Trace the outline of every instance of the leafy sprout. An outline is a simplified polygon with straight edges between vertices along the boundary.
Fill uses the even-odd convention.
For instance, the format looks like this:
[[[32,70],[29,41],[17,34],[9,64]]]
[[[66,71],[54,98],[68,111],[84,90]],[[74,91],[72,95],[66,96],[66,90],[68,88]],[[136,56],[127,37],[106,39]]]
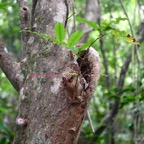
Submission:
[[[80,54],[83,51],[87,49],[95,42],[100,38],[96,38],[93,42],[93,40],[91,40],[83,44],[79,47],[77,47],[77,45],[80,39],[83,36],[83,32],[80,30],[75,31],[69,38],[68,40],[64,40],[66,39],[66,30],[64,26],[61,22],[57,22],[54,27],[54,30],[55,38],[52,37],[45,34],[40,33],[36,32],[33,32],[29,30],[25,32],[29,32],[44,38],[49,40],[53,42],[55,44],[62,45],[66,47],[72,51],[72,52],[76,54]],[[76,17],[76,20],[79,22],[85,23],[89,26],[93,28],[93,29],[97,31],[101,34],[102,33],[107,33],[105,32],[110,31],[112,35],[113,35],[118,39],[123,37],[127,39],[125,40],[134,44],[140,45],[140,43],[135,40],[136,39],[132,37],[128,34],[126,37],[126,32],[122,30],[120,30],[115,26],[121,21],[127,20],[127,18],[125,18],[119,17],[114,20],[110,21],[112,22],[104,21],[100,24],[102,25],[98,25],[97,23],[89,21],[85,19],[80,17]]]

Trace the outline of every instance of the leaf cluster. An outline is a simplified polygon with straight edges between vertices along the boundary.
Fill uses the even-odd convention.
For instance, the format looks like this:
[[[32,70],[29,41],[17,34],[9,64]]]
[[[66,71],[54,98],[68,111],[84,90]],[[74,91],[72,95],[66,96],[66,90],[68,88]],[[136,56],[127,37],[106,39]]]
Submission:
[[[34,32],[33,32],[29,30],[28,32],[35,34],[46,39],[48,39],[53,42],[53,43],[58,45],[62,45],[66,47],[72,51],[72,52],[76,54],[80,54],[83,51],[89,48],[93,42],[93,40],[91,40],[83,44],[78,46],[78,43],[82,36],[83,36],[83,32],[80,30],[78,30],[71,34],[67,41],[66,38],[66,29],[62,23],[61,22],[57,22],[55,25],[54,30],[55,38],[52,37],[45,34]],[[85,19],[80,17],[76,17],[76,20],[79,22],[85,23],[89,26],[93,28],[93,30],[97,31],[101,34],[102,32],[104,35],[108,33],[106,32],[109,32],[118,39],[124,37],[126,41],[131,43],[140,45],[140,43],[135,41],[135,39],[130,37],[126,36],[126,32],[122,30],[120,30],[115,26],[121,21],[127,20],[127,18],[125,18],[119,17],[114,20],[110,21],[111,22],[105,21],[103,21],[100,26],[96,23],[91,21],[89,21]]]

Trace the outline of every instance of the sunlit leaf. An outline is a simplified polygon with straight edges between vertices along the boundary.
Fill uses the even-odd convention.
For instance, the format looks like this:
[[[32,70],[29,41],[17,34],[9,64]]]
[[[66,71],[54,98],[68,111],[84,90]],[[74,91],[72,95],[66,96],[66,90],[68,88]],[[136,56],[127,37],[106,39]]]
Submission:
[[[64,46],[67,46],[67,43],[63,41],[60,43]]]
[[[122,30],[123,31],[119,30],[121,37],[125,37],[126,33],[126,31]]]
[[[69,47],[70,50],[76,54],[80,51],[79,50],[77,47],[73,46]]]
[[[79,52],[83,51],[89,48],[89,47],[93,41],[92,39],[90,40],[86,43],[85,43],[79,48]]]
[[[128,34],[126,37],[126,41],[134,44],[140,45],[140,43],[136,41],[134,37],[132,37]]]
[[[90,26],[96,30],[100,30],[100,29],[99,25],[94,22],[86,20],[86,19],[80,17],[76,17],[76,19],[77,21],[85,23]]]
[[[121,21],[124,21],[128,19],[126,18],[125,18],[120,17],[116,18],[115,24],[117,24]]]
[[[122,30],[122,31],[118,29],[114,30],[115,29],[111,30],[111,34],[115,36],[117,39],[124,38],[125,40],[126,31]]]
[[[103,25],[102,30],[104,31],[108,31],[114,29],[114,28],[109,25],[104,27]]]
[[[133,44],[140,45],[140,43],[138,42],[133,41]]]
[[[7,10],[8,7],[13,5],[13,3],[11,2],[0,2],[0,10]]]
[[[83,33],[82,31],[78,30],[76,32],[72,34],[68,40],[68,44],[67,42],[69,48],[70,47],[71,47],[77,44],[81,37],[82,37]]]
[[[76,46],[72,46],[68,48],[74,53],[77,54],[79,52],[79,48],[75,47]]]
[[[116,28],[113,27],[115,26],[113,22],[108,22],[107,20],[103,20],[105,21],[102,21],[101,25],[100,29],[101,27],[101,31],[105,31],[103,32],[108,31]]]
[[[106,26],[110,25],[110,24],[107,20],[103,20],[101,23],[101,25]]]
[[[111,30],[112,35],[113,35],[118,39],[121,37],[119,31],[113,30]]]
[[[59,42],[62,42],[65,38],[66,33],[65,28],[63,24],[59,22],[58,21],[55,25],[54,31],[57,39],[58,39]]]

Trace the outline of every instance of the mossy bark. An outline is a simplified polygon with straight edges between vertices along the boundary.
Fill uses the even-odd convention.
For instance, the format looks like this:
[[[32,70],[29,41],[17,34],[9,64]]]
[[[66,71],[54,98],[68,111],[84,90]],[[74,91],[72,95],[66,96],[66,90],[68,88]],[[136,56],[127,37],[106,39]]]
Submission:
[[[17,124],[16,127],[16,133],[15,137],[14,144],[73,144],[77,143],[77,141],[82,123],[93,92],[96,86],[99,77],[100,65],[98,54],[91,49],[88,52],[86,61],[81,65],[85,65],[88,71],[82,71],[80,64],[77,61],[77,57],[72,54],[69,50],[63,47],[56,45],[51,42],[33,34],[29,34],[27,44],[26,58],[25,62],[22,64],[22,68],[26,71],[24,84],[20,91],[19,107],[18,114],[17,118],[22,118],[26,121],[23,125]],[[45,0],[39,0],[35,8],[31,28],[35,31],[39,33],[44,33],[48,35],[53,36],[53,31],[55,23],[59,21],[65,24],[67,20],[69,6],[71,5],[72,1],[58,0],[49,1]],[[87,76],[84,77],[83,73]],[[77,75],[72,75],[75,73]],[[87,87],[85,86],[87,83]]]

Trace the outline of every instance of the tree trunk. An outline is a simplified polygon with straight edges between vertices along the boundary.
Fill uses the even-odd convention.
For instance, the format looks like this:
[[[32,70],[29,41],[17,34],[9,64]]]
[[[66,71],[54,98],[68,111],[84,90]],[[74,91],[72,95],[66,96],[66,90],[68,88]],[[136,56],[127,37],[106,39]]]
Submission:
[[[24,72],[25,78],[21,87],[20,88],[20,94],[18,114],[17,118],[16,133],[14,141],[14,144],[73,144],[77,143],[78,138],[83,120],[93,92],[95,90],[96,84],[98,80],[100,71],[100,65],[98,53],[93,49],[91,48],[84,53],[84,61],[81,62],[81,60],[64,47],[56,45],[49,41],[31,33],[23,32],[22,35],[22,46],[25,58],[20,64],[22,71]],[[48,35],[53,36],[53,32],[54,26],[57,22],[61,22],[66,25],[70,6],[74,2],[65,0],[55,0],[51,1],[45,0],[33,0],[33,4],[31,16],[31,23],[29,15],[30,15],[29,9],[27,4],[27,0],[19,0],[20,7],[21,25],[21,29],[24,30],[30,29],[31,30],[39,33],[43,33]],[[18,79],[21,77],[15,77]],[[23,119],[23,122],[19,121]]]
[[[99,21],[100,17],[100,7],[99,0],[86,0],[86,4],[84,18],[90,21],[97,22]],[[79,26],[80,29],[84,31],[84,34],[81,40],[80,39],[81,43],[82,43],[86,42],[90,33],[92,30],[93,29],[84,23],[81,23]]]

